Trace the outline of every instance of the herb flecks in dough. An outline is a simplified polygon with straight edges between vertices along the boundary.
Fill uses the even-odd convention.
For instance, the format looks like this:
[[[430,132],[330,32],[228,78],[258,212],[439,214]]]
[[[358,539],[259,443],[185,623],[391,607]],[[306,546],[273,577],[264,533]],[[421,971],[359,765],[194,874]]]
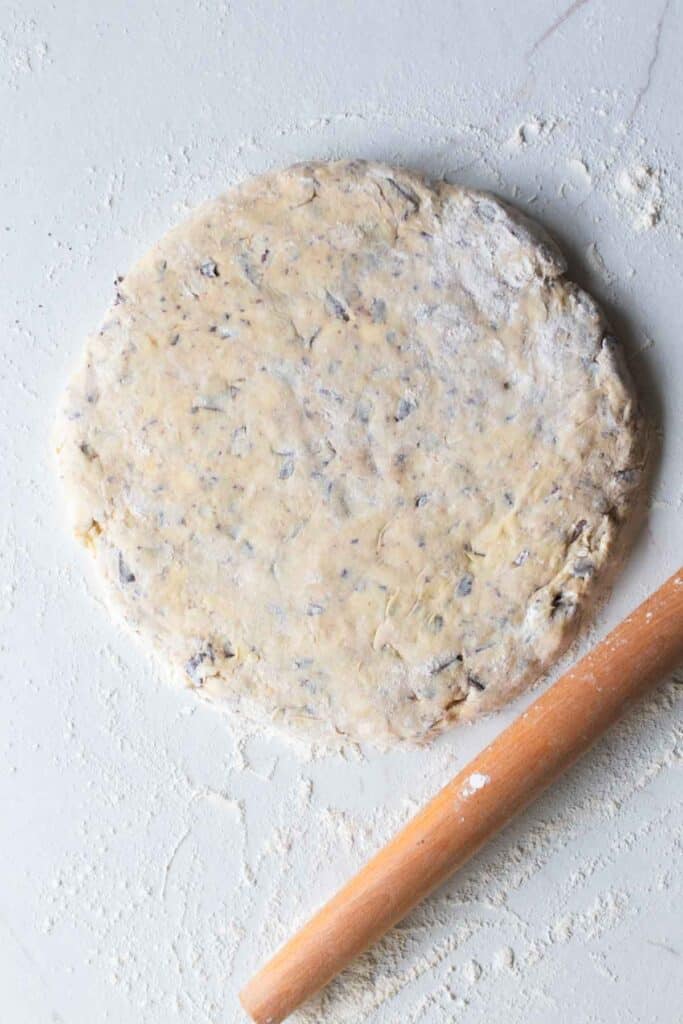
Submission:
[[[119,552],[117,565],[118,569],[118,577],[121,584],[126,585],[135,582],[136,578],[134,573],[129,568],[121,552]]]
[[[200,265],[200,273],[204,276],[210,278],[216,278],[220,276],[217,264],[212,260],[208,260]]]
[[[325,292],[325,302],[326,306],[333,316],[341,320],[345,323],[350,322],[350,316],[344,304],[337,298],[328,291]]]
[[[115,300],[64,397],[58,444],[77,534],[95,555],[111,601],[197,694],[274,720],[383,744],[402,738],[421,740],[455,721],[495,707],[538,677],[566,646],[598,581],[643,474],[643,435],[638,408],[616,344],[593,300],[563,277],[564,260],[544,234],[491,196],[424,180],[403,170],[354,161],[300,166],[252,180],[203,207],[115,284]]]

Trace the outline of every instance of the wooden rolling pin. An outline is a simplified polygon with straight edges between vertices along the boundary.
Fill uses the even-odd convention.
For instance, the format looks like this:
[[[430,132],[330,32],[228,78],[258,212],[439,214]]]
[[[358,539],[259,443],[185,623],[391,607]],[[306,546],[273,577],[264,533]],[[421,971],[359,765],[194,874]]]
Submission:
[[[475,853],[482,845],[553,782],[615,722],[628,704],[683,661],[683,566],[660,589],[633,612],[594,649],[556,682],[460,773],[266,964],[239,994],[243,1006],[257,1024],[278,1024],[342,970],[351,960],[379,938]]]

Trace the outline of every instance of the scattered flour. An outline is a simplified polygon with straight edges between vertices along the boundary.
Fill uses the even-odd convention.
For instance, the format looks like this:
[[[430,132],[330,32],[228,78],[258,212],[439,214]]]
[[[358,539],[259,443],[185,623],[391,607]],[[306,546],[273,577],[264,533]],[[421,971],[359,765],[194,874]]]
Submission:
[[[509,148],[522,148],[545,140],[550,136],[557,124],[556,119],[538,115],[532,115],[524,122],[518,125],[506,143]]]
[[[37,925],[53,943],[75,929],[87,935],[91,952],[82,968],[119,992],[151,1022],[170,1016],[199,1024],[242,1021],[235,992],[257,966],[461,767],[461,735],[452,735],[426,752],[405,751],[369,758],[356,746],[331,750],[248,731],[247,725],[183,704],[164,744],[140,727],[146,695],[129,682],[127,662],[109,649],[100,652],[94,696],[106,727],[106,744],[82,730],[83,716],[95,717],[73,692],[62,708],[66,757],[88,777],[88,797],[78,845],[55,864],[53,879],[37,891]],[[568,950],[579,961],[588,947],[599,963],[615,932],[635,943],[641,934],[630,913],[641,875],[622,878],[629,857],[653,848],[667,830],[668,807],[652,803],[644,816],[639,794],[679,757],[675,684],[663,687],[542,802],[481,852],[455,879],[418,909],[293,1018],[299,1024],[425,1024],[480,1021],[486,1013],[487,977],[498,977],[496,1016],[512,1024],[548,1019],[547,994]],[[226,182],[311,154],[325,157],[355,150],[388,119],[402,127],[397,146],[369,155],[399,160],[405,137],[421,140],[408,164],[420,166],[419,153],[436,153],[425,170],[507,194],[563,219],[580,219],[586,233],[603,217],[599,245],[589,235],[583,246],[588,264],[610,284],[611,263],[601,250],[617,230],[628,251],[644,231],[667,229],[661,161],[640,135],[616,136],[612,149],[589,139],[570,109],[558,116],[538,114],[513,130],[501,119],[479,128],[370,112],[291,126],[274,136],[246,139],[231,153],[212,152]],[[160,192],[163,202],[176,195],[177,174],[185,174],[188,200],[178,204],[177,216],[201,198],[215,168],[198,148],[182,146],[168,156],[168,178]],[[674,899],[680,881],[659,864],[653,888],[667,903]],[[137,844],[136,836],[147,836],[134,874],[126,871],[120,850]],[[539,145],[556,187],[534,178]],[[462,794],[475,794],[489,779],[473,772]],[[332,782],[345,774],[348,801],[341,800]],[[595,104],[609,113],[617,99],[600,93]],[[391,783],[365,799],[364,789],[384,777]],[[538,934],[538,904],[543,905],[548,933]],[[10,563],[4,592],[18,593]],[[146,779],[142,793],[131,790],[131,775]],[[619,863],[620,888],[613,888],[613,869]]]
[[[463,966],[463,976],[466,982],[471,985],[476,983],[482,977],[482,967],[476,960],[472,959],[467,961]]]
[[[587,165],[585,161],[580,158],[574,157],[567,160],[567,166],[569,170],[572,181],[576,186],[587,189],[592,186],[592,178]]]
[[[493,958],[493,966],[495,970],[511,970],[514,968],[515,960],[514,948],[507,946],[496,951]]]
[[[616,186],[613,195],[631,222],[634,229],[639,232],[651,229],[659,223],[662,215],[664,201],[661,180],[661,172],[655,168],[641,164],[628,168],[621,168],[616,175]]]
[[[94,811],[83,822],[82,849],[56,867],[53,880],[41,893],[42,931],[54,938],[77,924],[90,934],[92,953],[87,964],[92,971],[105,959],[103,979],[150,1015],[163,1003],[191,1022],[242,1020],[231,1008],[235,988],[264,959],[458,769],[453,747],[443,741],[424,755],[406,750],[390,754],[392,788],[411,795],[347,808],[329,796],[341,755],[302,745],[288,750],[282,738],[246,731],[227,743],[218,728],[206,753],[207,774],[199,761],[188,771],[182,752],[216,716],[202,709],[203,724],[193,726],[191,716],[178,715],[178,733],[165,747],[133,729],[126,758],[147,768],[146,814],[127,820],[119,810],[129,802],[129,770],[76,730],[67,732],[70,756],[87,762],[97,783]],[[530,1006],[540,1012],[539,994],[557,969],[562,947],[600,958],[615,929],[636,928],[627,861],[666,833],[667,807],[641,821],[636,799],[677,756],[677,691],[673,681],[650,696],[639,715],[628,718],[528,816],[512,825],[439,893],[430,898],[292,1019],[300,1024],[395,1024],[399,997],[402,1019],[436,1023],[482,1012],[486,975],[510,976],[511,984],[498,989],[497,1013],[513,1024],[523,1024]],[[112,735],[129,736],[129,719],[139,714],[128,683],[121,694],[103,693]],[[156,837],[133,877],[120,871],[117,849],[140,832]],[[386,763],[383,756],[354,749],[345,768],[350,791]],[[282,798],[264,817],[259,799],[240,797],[255,784],[270,802],[273,784]],[[678,884],[674,874],[659,872],[652,887],[671,900]],[[218,789],[210,774],[221,744],[227,748],[223,786]],[[528,923],[540,899],[549,925],[544,937]],[[133,938],[149,926],[156,932],[154,959]],[[466,792],[475,794],[489,783],[488,775],[474,772],[466,780]],[[257,770],[267,752],[278,764],[270,779]],[[570,856],[574,870],[560,877],[555,868]],[[416,785],[414,771],[418,762],[427,770]],[[620,888],[611,884],[618,863]],[[608,821],[612,840],[603,841]]]
[[[23,865],[16,871],[27,920],[33,915],[43,962],[63,971],[75,991],[99,993],[111,1019],[118,998],[125,1019],[206,1024],[242,1024],[235,993],[258,965],[465,763],[469,733],[460,730],[428,750],[367,756],[356,747],[328,751],[255,732],[155,687],[151,669],[119,639],[115,650],[101,645],[105,622],[67,543],[55,545],[45,447],[56,377],[64,373],[64,339],[75,332],[66,297],[82,286],[84,267],[101,273],[104,252],[142,249],[164,224],[236,179],[299,159],[357,154],[404,163],[514,200],[571,240],[619,301],[635,290],[628,273],[653,261],[653,280],[667,280],[681,239],[680,173],[662,136],[656,145],[643,131],[640,116],[627,120],[638,89],[558,87],[548,110],[534,98],[531,72],[504,95],[448,94],[451,112],[436,113],[435,94],[415,95],[408,105],[382,106],[379,93],[361,105],[250,132],[235,142],[208,103],[187,130],[169,123],[132,157],[113,149],[98,169],[89,150],[77,153],[85,172],[64,189],[57,210],[41,209],[46,233],[35,236],[35,266],[17,259],[34,320],[15,309],[6,337],[12,354],[3,360],[7,451],[0,467],[9,518],[0,547],[0,651],[5,657],[30,622],[40,636],[62,636],[64,606],[88,610],[48,657],[38,644],[9,660],[4,677],[8,729],[2,750],[8,790],[18,809],[28,793],[33,814],[48,807],[41,788],[58,779],[55,799],[63,817],[51,838],[51,862],[43,874]],[[553,998],[563,972],[597,970],[612,996],[625,979],[626,948],[642,956],[642,971],[682,951],[651,928],[681,902],[677,805],[671,772],[681,763],[680,677],[661,686],[561,782],[295,1017],[292,1024],[473,1024],[490,1018],[512,1024],[564,1019],[614,1021],[581,1003],[562,1019]],[[0,38],[0,56],[10,92],[39,83],[60,59],[59,51],[23,22],[19,32]],[[679,474],[661,483],[648,550],[658,567],[673,561],[683,499]],[[642,363],[666,349],[643,334]],[[131,180],[149,181],[149,201],[143,209]],[[29,175],[24,189],[39,196],[40,180]],[[542,46],[558,44],[564,25]]]

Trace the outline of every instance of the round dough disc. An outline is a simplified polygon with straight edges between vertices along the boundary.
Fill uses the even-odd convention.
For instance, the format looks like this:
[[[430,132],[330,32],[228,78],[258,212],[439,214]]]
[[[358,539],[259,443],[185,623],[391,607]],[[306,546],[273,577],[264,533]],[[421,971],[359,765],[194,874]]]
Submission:
[[[117,284],[117,297],[68,389],[60,419],[58,448],[77,533],[91,548],[111,599],[127,620],[201,695],[296,725],[303,724],[382,744],[399,738],[422,739],[455,721],[495,707],[538,677],[565,648],[613,543],[643,468],[641,421],[617,349],[593,300],[563,277],[563,257],[539,229],[492,197],[441,183],[430,185],[408,172],[362,161],[300,165],[254,179],[205,205],[170,233]]]

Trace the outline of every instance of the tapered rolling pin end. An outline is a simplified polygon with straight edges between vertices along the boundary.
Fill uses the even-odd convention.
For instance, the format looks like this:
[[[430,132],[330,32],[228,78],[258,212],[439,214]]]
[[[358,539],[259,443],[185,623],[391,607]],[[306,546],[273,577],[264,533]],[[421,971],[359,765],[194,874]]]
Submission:
[[[246,985],[239,995],[240,1002],[244,1010],[255,1024],[281,1024],[292,1010],[283,1006],[283,1001],[289,1007],[297,1004],[299,1000],[282,991],[275,993],[264,991],[258,975]]]
[[[322,987],[447,878],[521,809],[533,800],[598,739],[631,702],[683,660],[683,567],[533,704],[457,776],[254,976],[240,994],[241,1004],[256,1024],[278,1024]]]

